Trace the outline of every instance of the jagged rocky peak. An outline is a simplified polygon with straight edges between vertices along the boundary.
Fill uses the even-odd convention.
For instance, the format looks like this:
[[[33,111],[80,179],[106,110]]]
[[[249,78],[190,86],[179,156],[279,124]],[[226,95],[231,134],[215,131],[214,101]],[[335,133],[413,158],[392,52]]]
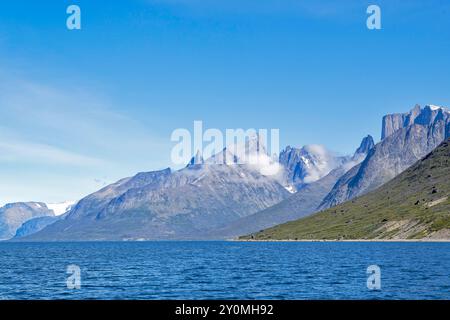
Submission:
[[[251,157],[260,156],[268,156],[266,145],[265,137],[257,133],[247,136],[244,142],[238,141],[232,144],[227,146],[226,149],[231,155],[241,163],[246,163]]]
[[[267,154],[266,144],[265,137],[257,133],[255,134],[250,136],[246,139],[245,146],[245,152],[252,154],[253,153],[260,153]]]
[[[301,186],[302,184],[314,182],[328,174],[332,170],[338,167],[347,161],[347,157],[338,156],[321,145],[307,145],[299,149],[288,146],[280,153],[279,160],[280,164],[284,167],[286,172],[288,185],[292,185]]]
[[[367,135],[367,136],[363,138],[360,145],[357,149],[355,153],[358,154],[366,154],[375,146],[373,138],[371,135]]]
[[[266,145],[267,142],[265,137],[257,133],[254,134],[246,137],[244,141],[234,141],[234,143],[227,145],[222,151],[215,154],[203,161],[208,164],[247,164],[250,162],[258,161],[258,159],[266,161],[269,156]]]
[[[344,162],[342,166],[343,174],[350,169],[355,166],[364,161],[374,147],[375,145],[373,138],[371,135],[366,135],[362,140],[359,146],[355,151],[352,157],[347,160],[349,161]]]
[[[202,155],[200,151],[201,150],[197,150],[196,155],[192,157],[187,166],[187,167],[191,167],[196,165],[200,165],[204,163],[204,160]]]
[[[416,105],[413,109],[406,113],[401,113],[389,114],[384,116],[382,122],[382,133],[381,138],[382,140],[389,136],[394,132],[399,129],[407,127],[413,124],[417,124],[427,126],[432,124],[436,121],[441,120],[447,121],[450,117],[450,111],[445,107],[433,105],[427,105],[422,109],[420,105]]]

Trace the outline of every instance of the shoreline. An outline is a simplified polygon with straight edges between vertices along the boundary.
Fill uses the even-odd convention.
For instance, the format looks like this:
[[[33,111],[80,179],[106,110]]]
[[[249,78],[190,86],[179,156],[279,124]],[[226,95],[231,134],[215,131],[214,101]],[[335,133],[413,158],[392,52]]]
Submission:
[[[230,241],[243,242],[413,242],[411,243],[418,242],[434,242],[436,243],[441,242],[445,243],[446,242],[450,242],[450,239],[345,239],[341,240],[335,239],[300,239],[296,240],[288,239],[283,240],[273,239],[266,239],[262,240],[252,239],[237,239]]]
[[[419,242],[450,242],[450,239],[434,239],[430,238],[422,239],[299,239],[295,240],[291,239],[235,239],[220,239],[196,240],[192,239],[188,240],[187,239],[183,240],[152,240],[148,239],[144,240],[22,240],[18,239],[0,240],[0,243],[82,243],[86,242],[90,243],[113,242],[362,242],[412,242],[410,243]]]

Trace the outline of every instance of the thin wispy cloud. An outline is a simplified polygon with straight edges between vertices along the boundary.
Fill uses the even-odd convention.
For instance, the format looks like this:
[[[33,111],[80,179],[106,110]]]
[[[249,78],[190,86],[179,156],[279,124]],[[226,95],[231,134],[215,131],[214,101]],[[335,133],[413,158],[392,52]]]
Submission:
[[[75,153],[48,145],[31,143],[22,141],[12,141],[6,142],[0,140],[0,162],[7,162],[16,164],[25,163],[40,164],[38,163],[76,166],[98,166],[107,164],[107,161]]]
[[[76,200],[106,184],[135,173],[159,168],[169,154],[164,148],[169,148],[168,139],[154,134],[138,121],[119,111],[120,107],[113,103],[107,96],[88,88],[68,86],[16,76],[16,72],[8,72],[0,68],[0,174],[3,178],[2,183],[9,188],[4,190],[0,199],[1,203],[30,199],[55,202],[67,200]],[[78,181],[74,186],[68,182]],[[19,172],[28,172],[20,177]],[[102,181],[101,186],[97,180],[101,177]]]
[[[0,142],[11,145],[10,138],[31,145],[47,146],[53,150],[63,150],[67,153],[76,154],[83,154],[85,158],[107,158],[109,162],[120,163],[124,156],[135,154],[141,158],[151,150],[163,148],[167,144],[167,140],[152,134],[149,129],[145,127],[137,121],[117,111],[117,106],[105,96],[102,96],[84,88],[60,88],[22,79],[13,79],[0,72],[0,115],[2,119],[2,126],[8,130],[9,136],[0,136]]]

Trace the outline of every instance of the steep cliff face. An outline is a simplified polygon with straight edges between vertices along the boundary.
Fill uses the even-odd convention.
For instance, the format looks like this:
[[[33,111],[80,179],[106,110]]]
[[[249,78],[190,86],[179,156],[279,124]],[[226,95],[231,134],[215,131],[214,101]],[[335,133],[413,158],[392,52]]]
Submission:
[[[373,190],[396,176],[406,169],[435,148],[449,135],[449,127],[450,115],[449,111],[442,107],[428,106],[421,108],[417,106],[408,113],[403,114],[389,115],[383,118],[383,138],[369,153],[365,160],[359,165],[354,167],[338,180],[336,184],[320,205],[320,209],[328,208]]]
[[[382,140],[389,136],[394,132],[400,129],[412,124],[414,120],[419,114],[422,110],[420,106],[416,105],[409,113],[398,113],[385,115],[382,120],[382,127],[381,140]]]
[[[443,121],[448,127],[449,123],[449,110],[444,107],[429,105],[425,106],[423,109],[417,104],[410,112],[406,113],[402,113],[390,114],[383,117],[382,122],[382,133],[381,138],[382,140],[389,136],[396,131],[402,128],[405,128],[414,124],[428,126],[439,121]],[[448,129],[446,129],[446,134],[449,134]]]

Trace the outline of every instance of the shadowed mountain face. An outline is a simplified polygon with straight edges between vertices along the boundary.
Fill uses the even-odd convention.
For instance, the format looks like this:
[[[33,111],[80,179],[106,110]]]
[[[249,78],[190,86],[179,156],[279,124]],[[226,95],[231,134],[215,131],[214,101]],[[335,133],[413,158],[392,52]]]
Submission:
[[[379,188],[367,194],[311,216],[274,227],[243,238],[264,239],[406,239],[413,238],[450,239],[450,139],[449,138],[433,151],[401,174]]]
[[[234,161],[224,164],[215,164],[196,156],[185,169],[173,172],[169,169],[154,172],[142,173],[130,178],[123,179],[92,194],[79,201],[75,207],[62,219],[35,234],[24,238],[28,240],[127,240],[150,239],[201,239],[209,230],[221,227],[243,217],[261,210],[277,203],[291,195],[275,177],[261,174],[261,164],[237,164],[240,155],[234,154],[230,155],[230,151],[225,150],[215,157],[225,156]],[[248,146],[247,151],[252,153],[259,150],[259,140],[256,148]]]
[[[317,208],[324,198],[330,191],[340,177],[348,170],[362,161],[367,155],[374,145],[373,138],[369,135],[364,138],[352,157],[345,157],[346,161],[323,177],[309,184],[304,184],[300,190],[286,199],[270,207],[251,215],[241,218],[222,229],[211,231],[211,238],[233,238],[237,236],[254,232],[309,215],[317,211]]]
[[[211,232],[208,238],[215,239],[228,239],[254,232],[303,217],[308,215],[314,213],[326,194],[328,193],[336,182],[345,172],[345,167],[343,166],[335,169],[324,177],[303,187],[303,188],[286,199],[268,208],[248,216],[239,219],[223,228]]]
[[[388,115],[383,118],[382,139],[371,151],[364,161],[341,177],[322,203],[320,209],[328,208],[373,190],[398,175],[421,158],[438,146],[446,137],[450,136],[450,112],[444,108],[428,106],[422,109],[418,105],[408,113]]]
[[[52,210],[48,209],[45,203],[35,202],[20,202],[18,203],[14,203],[8,204],[1,208],[0,209],[0,240],[4,240],[12,238],[16,233],[17,229],[25,222],[29,220],[37,217],[48,216],[55,216]]]
[[[60,218],[56,216],[41,216],[43,217],[39,217],[33,218],[23,223],[17,230],[14,238],[20,238],[29,235],[33,234],[41,230],[47,226],[55,222]]]
[[[372,136],[371,135],[367,135],[369,136],[364,137],[360,145],[356,151],[353,157],[354,160],[361,157],[365,158],[369,152],[374,146],[374,141]]]

